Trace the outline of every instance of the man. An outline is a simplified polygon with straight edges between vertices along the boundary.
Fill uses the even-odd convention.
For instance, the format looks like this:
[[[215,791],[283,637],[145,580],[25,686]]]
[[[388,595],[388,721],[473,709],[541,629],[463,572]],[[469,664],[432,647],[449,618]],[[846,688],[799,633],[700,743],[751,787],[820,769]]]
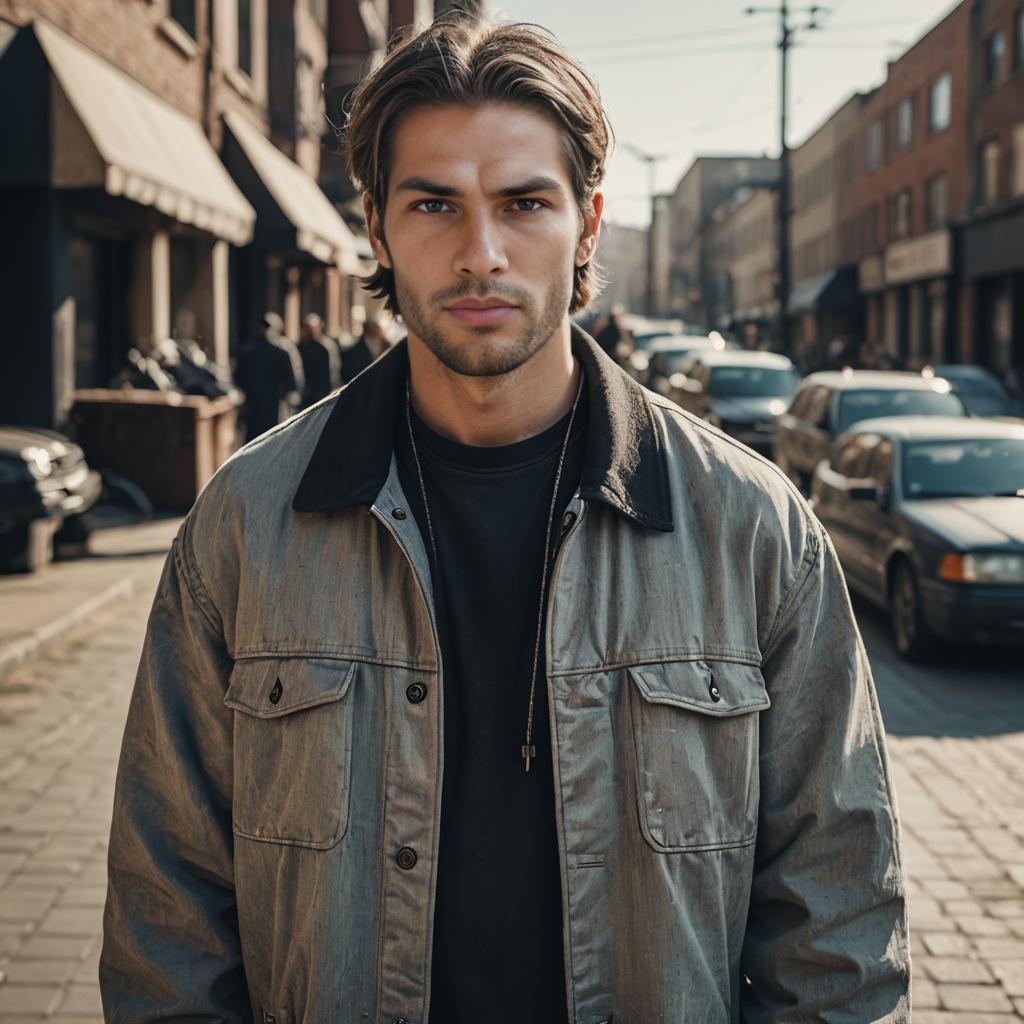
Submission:
[[[598,333],[595,337],[596,342],[607,355],[614,360],[618,360],[620,356],[619,349],[620,344],[626,337],[628,332],[625,323],[625,310],[621,304],[615,302],[610,309],[607,323]]]
[[[366,319],[360,338],[353,344],[342,352],[342,375],[344,383],[348,383],[384,353],[390,346],[379,323],[373,319]]]
[[[318,314],[312,313],[306,316],[303,321],[298,349],[302,364],[305,382],[301,408],[306,408],[325,397],[341,383],[340,374],[340,362],[337,349],[333,342],[324,337],[322,321]]]
[[[296,348],[283,334],[283,322],[278,314],[268,311],[263,317],[252,340],[239,354],[236,372],[237,383],[245,394],[244,417],[247,441],[253,440],[293,413],[298,406],[304,386],[302,363]]]
[[[156,601],[126,730],[115,803],[101,979],[109,1019],[363,1023],[557,1022],[908,1021],[908,964],[903,882],[893,798],[871,677],[833,549],[803,501],[774,466],[631,381],[568,318],[593,298],[608,129],[594,82],[548,36],[534,27],[476,25],[450,17],[395,49],[353,96],[347,143],[379,269],[368,284],[405,320],[409,336],[338,394],[239,453],[205,490],[176,540]]]

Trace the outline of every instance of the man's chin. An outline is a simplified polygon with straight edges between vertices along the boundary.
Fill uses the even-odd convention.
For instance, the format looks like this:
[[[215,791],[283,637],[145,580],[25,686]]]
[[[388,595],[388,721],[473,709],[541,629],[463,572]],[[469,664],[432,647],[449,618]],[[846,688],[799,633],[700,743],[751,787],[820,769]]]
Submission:
[[[500,326],[472,326],[459,332],[465,340],[453,337],[451,332],[440,344],[431,344],[430,340],[424,339],[426,345],[437,359],[449,370],[464,376],[481,377],[499,376],[515,371],[535,353],[518,338],[504,336]]]

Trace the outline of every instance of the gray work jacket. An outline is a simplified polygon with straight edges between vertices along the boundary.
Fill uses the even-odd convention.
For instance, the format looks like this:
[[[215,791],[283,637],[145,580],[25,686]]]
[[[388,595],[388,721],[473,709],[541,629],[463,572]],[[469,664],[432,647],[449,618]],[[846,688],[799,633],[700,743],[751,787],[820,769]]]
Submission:
[[[586,370],[590,416],[583,477],[562,521],[546,624],[547,672],[569,1022],[599,1024],[909,1020],[907,922],[894,796],[870,671],[833,548],[803,500],[773,464],[638,385],[574,328],[573,345]],[[124,737],[112,825],[101,983],[107,1020],[120,1024],[165,1020],[283,1024],[424,1023],[428,1013],[442,773],[444,688],[425,545],[398,481],[392,452],[409,360],[402,344],[339,392],[245,447],[208,484],[175,541],[156,597]]]

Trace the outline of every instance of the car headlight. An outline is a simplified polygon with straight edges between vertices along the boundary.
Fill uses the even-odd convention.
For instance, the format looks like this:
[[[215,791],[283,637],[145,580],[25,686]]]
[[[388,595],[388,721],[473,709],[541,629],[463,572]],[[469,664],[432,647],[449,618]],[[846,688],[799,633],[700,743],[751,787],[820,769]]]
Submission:
[[[33,477],[39,480],[46,478],[52,472],[53,466],[49,455],[45,449],[33,446],[24,448],[20,453]]]
[[[1024,583],[1024,554],[948,554],[942,559],[938,576],[942,579],[958,582],[981,583]]]

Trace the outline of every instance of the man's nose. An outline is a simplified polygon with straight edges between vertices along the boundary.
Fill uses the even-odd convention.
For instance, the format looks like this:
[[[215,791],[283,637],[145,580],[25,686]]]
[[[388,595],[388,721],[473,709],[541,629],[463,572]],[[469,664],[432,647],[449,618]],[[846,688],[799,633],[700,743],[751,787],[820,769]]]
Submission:
[[[461,276],[488,277],[507,269],[508,262],[499,228],[488,215],[470,215],[464,220],[455,257],[455,272]]]

